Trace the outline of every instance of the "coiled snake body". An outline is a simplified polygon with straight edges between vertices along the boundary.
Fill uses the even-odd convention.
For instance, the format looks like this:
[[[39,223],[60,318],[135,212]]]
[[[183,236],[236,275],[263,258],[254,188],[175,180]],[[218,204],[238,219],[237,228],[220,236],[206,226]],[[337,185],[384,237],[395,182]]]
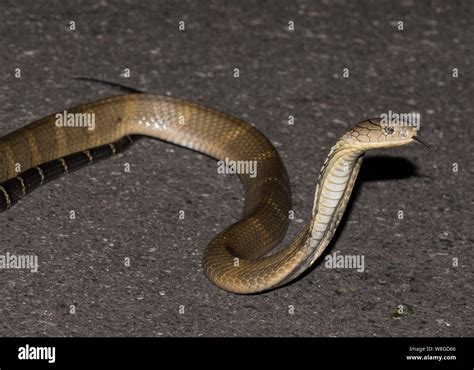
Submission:
[[[370,149],[402,145],[415,140],[416,128],[383,125],[379,119],[363,121],[341,137],[332,148],[322,167],[317,183],[311,220],[288,246],[274,254],[266,255],[283,237],[287,228],[291,200],[289,180],[284,166],[275,148],[263,134],[246,122],[221,112],[190,102],[174,98],[145,94],[126,94],[82,105],[68,110],[69,114],[87,113],[95,115],[96,128],[57,126],[55,115],[48,116],[0,138],[0,211],[5,210],[35,188],[61,175],[117,153],[126,148],[133,140],[133,135],[146,135],[179,145],[208,155],[220,160],[237,161],[257,161],[257,177],[244,173],[239,174],[245,188],[245,205],[241,219],[216,236],[208,245],[203,255],[203,268],[210,280],[219,287],[235,293],[255,293],[281,286],[298,276],[320,256],[330,241],[345,210],[365,152]],[[22,170],[18,174],[18,164]]]

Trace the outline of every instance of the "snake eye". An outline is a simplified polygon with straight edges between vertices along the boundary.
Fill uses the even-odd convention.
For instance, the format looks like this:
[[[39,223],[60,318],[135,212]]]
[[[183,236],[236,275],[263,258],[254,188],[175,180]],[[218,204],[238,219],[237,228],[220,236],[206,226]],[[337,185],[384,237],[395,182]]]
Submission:
[[[394,127],[390,126],[389,126],[385,128],[385,131],[389,134],[393,134],[395,130]]]

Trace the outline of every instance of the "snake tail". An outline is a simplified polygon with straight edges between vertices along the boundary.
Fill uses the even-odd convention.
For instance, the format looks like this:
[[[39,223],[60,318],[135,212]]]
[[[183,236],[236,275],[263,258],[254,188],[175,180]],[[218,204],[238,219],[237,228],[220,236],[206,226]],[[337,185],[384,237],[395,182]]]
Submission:
[[[41,186],[66,174],[71,173],[89,165],[103,160],[118,154],[124,151],[140,138],[140,136],[134,135],[127,135],[127,136],[112,143],[92,148],[71,154],[58,159],[52,160],[38,165],[29,169],[6,181],[0,183],[0,212],[4,212],[34,190]]]

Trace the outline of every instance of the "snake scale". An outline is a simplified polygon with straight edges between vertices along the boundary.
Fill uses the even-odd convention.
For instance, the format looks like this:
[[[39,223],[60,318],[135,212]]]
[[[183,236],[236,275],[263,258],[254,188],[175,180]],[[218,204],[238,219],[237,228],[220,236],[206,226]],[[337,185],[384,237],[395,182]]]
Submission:
[[[365,151],[372,149],[403,145],[416,140],[416,128],[384,125],[380,119],[364,120],[342,136],[331,149],[320,172],[316,187],[311,219],[290,244],[273,254],[268,254],[284,237],[288,225],[291,202],[290,185],[286,170],[276,149],[264,135],[251,125],[238,118],[192,102],[165,96],[134,93],[99,100],[67,110],[72,114],[89,113],[95,116],[96,128],[57,126],[54,113],[0,138],[0,211],[4,211],[34,189],[55,178],[122,151],[132,143],[135,137],[149,136],[203,153],[219,160],[242,161],[256,161],[259,175],[239,174],[245,188],[245,203],[241,219],[227,228],[211,240],[204,252],[203,267],[206,274],[215,285],[230,292],[245,294],[261,292],[278,287],[294,279],[304,271],[321,255],[333,236],[348,203]]]

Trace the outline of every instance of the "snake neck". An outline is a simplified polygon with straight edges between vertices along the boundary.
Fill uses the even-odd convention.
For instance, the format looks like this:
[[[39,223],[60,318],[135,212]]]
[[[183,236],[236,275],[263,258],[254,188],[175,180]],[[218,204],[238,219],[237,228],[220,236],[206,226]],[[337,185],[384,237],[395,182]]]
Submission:
[[[313,207],[311,219],[304,233],[306,236],[305,246],[306,252],[306,257],[305,262],[301,263],[293,273],[289,274],[282,284],[292,280],[303,272],[314,263],[323,252],[329,243],[337,228],[348,202],[363,159],[364,150],[348,146],[342,139],[333,146],[320,171],[316,187]]]
[[[347,146],[341,139],[332,148],[321,169],[317,182],[314,199],[311,221],[309,225],[309,237],[307,242],[310,249],[320,249],[322,240],[329,240],[334,233],[341,218],[350,196],[360,167],[360,164],[364,151],[356,148]]]

